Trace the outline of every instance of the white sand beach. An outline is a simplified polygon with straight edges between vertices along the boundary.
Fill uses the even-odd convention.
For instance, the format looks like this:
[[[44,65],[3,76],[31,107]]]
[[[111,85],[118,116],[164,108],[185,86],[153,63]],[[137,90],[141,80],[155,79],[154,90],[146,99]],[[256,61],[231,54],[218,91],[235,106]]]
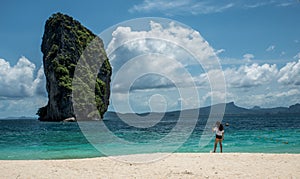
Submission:
[[[88,179],[97,178],[166,178],[300,178],[300,154],[271,154],[249,153],[212,153],[208,154],[200,153],[174,153],[156,161],[149,162],[150,158],[156,159],[158,154],[148,154],[124,156],[115,158],[113,157],[107,157],[84,159],[56,160],[0,160],[0,178],[90,178]],[[131,161],[136,158],[140,160],[137,162],[123,162],[127,160]],[[143,162],[144,158],[148,162]]]

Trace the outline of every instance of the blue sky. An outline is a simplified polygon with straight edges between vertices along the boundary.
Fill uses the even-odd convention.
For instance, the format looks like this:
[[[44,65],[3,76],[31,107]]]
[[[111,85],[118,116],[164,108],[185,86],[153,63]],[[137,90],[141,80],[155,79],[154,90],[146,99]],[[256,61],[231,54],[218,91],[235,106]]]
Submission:
[[[195,42],[202,39],[208,42],[207,48],[213,50],[216,58],[220,61],[226,84],[226,95],[210,91],[205,81],[210,74],[214,74],[212,70],[204,71],[201,67],[185,61],[185,58],[180,61],[192,76],[200,96],[197,101],[180,96],[172,84],[171,77],[178,78],[182,73],[177,69],[180,65],[171,69],[167,62],[172,62],[172,57],[166,56],[165,62],[159,61],[161,69],[170,68],[169,73],[164,73],[159,75],[145,76],[137,80],[132,88],[138,90],[131,90],[129,102],[134,112],[141,112],[151,110],[176,110],[183,106],[192,107],[208,105],[212,94],[228,101],[234,101],[238,106],[249,107],[256,105],[264,107],[287,106],[300,102],[300,24],[298,20],[300,16],[300,2],[295,0],[276,1],[268,0],[254,1],[178,0],[169,1],[163,0],[129,0],[93,1],[84,2],[69,0],[64,1],[52,0],[43,1],[2,1],[0,8],[0,117],[15,116],[33,116],[38,108],[46,104],[47,100],[45,93],[43,72],[41,68],[42,62],[42,54],[40,50],[41,41],[45,21],[55,12],[60,12],[68,14],[78,20],[97,35],[110,27],[111,32],[115,31],[119,24],[120,28],[114,34],[119,38],[131,38],[135,34],[141,35],[142,30],[150,35],[154,30],[150,25],[145,29],[129,22],[123,23],[121,22],[137,18],[154,17],[154,26],[161,24],[166,33],[172,31],[170,23],[173,19],[176,27],[185,24],[181,30],[188,29],[192,32],[199,32],[200,36],[195,38]],[[118,55],[122,55],[122,50],[130,53],[135,56],[142,52],[124,45],[123,48],[111,55],[112,63],[115,67],[125,64]],[[124,93],[117,90],[112,92],[112,97],[120,112],[128,112],[126,107],[122,107]],[[148,41],[144,47],[159,52]],[[178,38],[182,38],[179,32],[172,34]],[[109,41],[105,41],[107,47],[114,44]],[[161,18],[166,18],[172,20],[164,22]],[[164,42],[159,45],[173,46]],[[120,86],[117,79],[113,85]],[[146,64],[158,70],[153,64]],[[125,31],[126,27],[131,27],[130,31]],[[129,71],[124,71],[129,75],[134,75]],[[111,105],[110,110],[117,110]],[[182,52],[176,48],[178,55]],[[121,83],[126,79],[119,79]],[[157,33],[158,37],[163,33]],[[166,51],[173,54],[173,51]]]

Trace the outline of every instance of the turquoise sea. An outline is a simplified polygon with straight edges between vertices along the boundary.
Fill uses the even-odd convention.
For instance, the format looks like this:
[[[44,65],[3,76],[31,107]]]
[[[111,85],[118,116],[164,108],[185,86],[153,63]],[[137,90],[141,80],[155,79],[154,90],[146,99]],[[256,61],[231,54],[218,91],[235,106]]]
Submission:
[[[167,114],[157,123],[153,126],[144,128],[134,127],[127,124],[116,115],[106,115],[103,121],[88,121],[79,123],[53,122],[41,122],[36,119],[12,119],[0,120],[0,159],[60,159],[81,158],[98,157],[108,155],[119,155],[141,153],[166,152],[194,152],[207,153],[211,151],[213,147],[213,132],[208,142],[200,148],[199,141],[206,123],[207,117],[199,117],[196,125],[191,127],[192,131],[191,134],[184,134],[186,128],[183,126],[181,131],[172,131],[179,121],[176,116]],[[225,116],[222,121],[223,124],[229,123],[229,126],[225,126],[225,139],[223,142],[223,152],[243,152],[274,153],[300,153],[300,116],[283,116],[279,115],[259,116],[254,115],[250,116],[245,115],[243,116]],[[189,125],[190,120],[187,116],[182,124]],[[170,140],[164,140],[171,132],[172,134]],[[187,140],[182,140],[185,139],[184,135],[187,135]],[[90,144],[91,140],[95,145]],[[115,139],[121,139],[119,142]],[[105,130],[100,127],[105,127]]]

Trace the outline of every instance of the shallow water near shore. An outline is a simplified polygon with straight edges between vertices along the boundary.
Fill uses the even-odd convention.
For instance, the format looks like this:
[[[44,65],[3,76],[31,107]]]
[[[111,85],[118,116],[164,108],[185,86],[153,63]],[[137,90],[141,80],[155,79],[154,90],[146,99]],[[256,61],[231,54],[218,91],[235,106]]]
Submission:
[[[99,157],[109,155],[119,155],[160,152],[193,152],[207,153],[211,151],[213,147],[213,139],[203,147],[199,147],[199,141],[206,123],[207,117],[199,117],[197,124],[193,127],[193,131],[186,141],[181,142],[182,133],[173,134],[172,140],[154,145],[148,145],[154,141],[158,141],[170,133],[178,121],[176,116],[166,114],[163,119],[154,126],[149,128],[141,128],[129,126],[116,115],[108,116],[102,121],[97,121],[83,122],[86,128],[95,128],[96,124],[104,124],[115,137],[135,144],[129,149],[124,148],[123,144],[110,141],[103,132],[101,139],[95,147],[87,140],[81,130],[82,128],[79,123],[53,122],[41,122],[35,119],[9,120],[0,120],[0,159],[65,159],[82,158]],[[223,142],[223,152],[276,153],[300,153],[300,116],[228,116],[223,119],[222,124],[229,123],[229,126],[225,126],[225,138]],[[100,152],[96,148],[103,148],[110,153]],[[189,120],[188,116],[185,120],[187,125]],[[94,136],[96,142],[99,134]]]

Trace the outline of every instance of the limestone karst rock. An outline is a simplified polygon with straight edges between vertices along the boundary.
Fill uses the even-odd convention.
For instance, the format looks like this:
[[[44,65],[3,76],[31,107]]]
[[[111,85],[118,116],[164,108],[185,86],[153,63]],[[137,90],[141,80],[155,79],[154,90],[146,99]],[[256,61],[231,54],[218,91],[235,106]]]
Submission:
[[[43,63],[46,80],[46,89],[48,93],[48,104],[45,106],[40,108],[37,113],[40,121],[62,121],[65,119],[74,117],[78,119],[79,114],[82,119],[94,119],[98,111],[102,118],[107,109],[109,104],[110,88],[110,84],[112,69],[103,47],[102,40],[71,17],[60,13],[55,13],[46,22],[41,48],[43,55]],[[94,84],[94,98],[97,110],[93,110],[92,104],[86,104],[87,101],[79,99],[74,103],[73,95],[74,87],[72,84],[76,66],[80,58],[88,61],[88,58],[82,58],[83,53],[87,56],[92,54],[94,60],[101,62],[101,66],[97,73],[98,73],[92,81],[86,80],[82,80],[83,85]],[[95,50],[86,51],[87,46],[93,42],[98,46]],[[86,97],[86,93],[87,89],[82,89],[80,95],[77,89],[78,96]],[[87,72],[83,72],[88,76],[92,76],[94,74]],[[77,110],[73,110],[75,105]]]

